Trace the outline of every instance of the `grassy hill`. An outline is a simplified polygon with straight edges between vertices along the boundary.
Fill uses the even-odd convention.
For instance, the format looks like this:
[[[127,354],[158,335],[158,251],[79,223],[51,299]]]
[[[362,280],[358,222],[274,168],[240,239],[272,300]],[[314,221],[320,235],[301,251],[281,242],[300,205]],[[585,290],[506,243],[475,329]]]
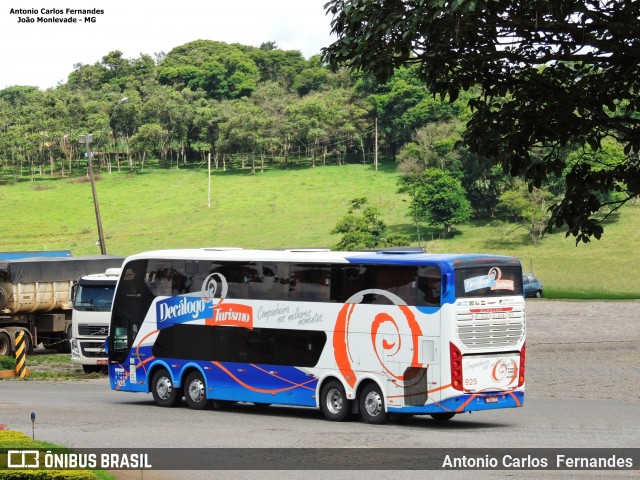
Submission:
[[[397,193],[398,175],[392,166],[383,166],[377,173],[369,165],[345,165],[259,173],[214,171],[211,178],[211,206],[208,208],[208,187],[206,167],[194,170],[158,170],[135,174],[103,173],[96,184],[108,254],[126,255],[150,249],[216,246],[238,246],[246,248],[276,248],[302,246],[332,246],[339,238],[328,233],[345,213],[349,199],[365,195],[378,207],[388,225],[398,231],[415,236],[405,196]],[[565,238],[563,231],[548,236],[538,245],[531,245],[525,232],[509,225],[475,222],[458,228],[459,234],[450,239],[437,239],[434,231],[422,228],[430,252],[487,252],[515,255],[521,259],[525,270],[533,269],[544,281],[547,296],[575,298],[640,298],[640,256],[636,251],[640,238],[640,205],[625,207],[619,221],[606,225],[604,239],[576,247],[573,238]],[[56,249],[69,249],[76,255],[99,254],[95,216],[90,185],[86,179],[62,179],[18,183],[0,187],[0,207],[5,219],[0,235],[0,251]]]

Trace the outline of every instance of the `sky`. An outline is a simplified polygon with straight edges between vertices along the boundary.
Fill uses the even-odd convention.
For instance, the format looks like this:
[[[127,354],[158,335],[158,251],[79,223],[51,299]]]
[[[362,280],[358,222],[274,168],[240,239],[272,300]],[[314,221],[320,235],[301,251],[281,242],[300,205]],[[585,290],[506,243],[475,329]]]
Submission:
[[[306,59],[331,43],[330,24],[331,18],[325,14],[323,6],[328,0],[10,0],[3,1],[0,13],[0,89],[15,85],[35,86],[44,89],[65,83],[75,63],[94,64],[111,51],[120,50],[126,58],[138,58],[142,54],[169,53],[173,48],[195,40],[203,39],[254,46],[271,40],[282,50],[300,50]],[[95,9],[105,11],[97,15],[67,14],[66,9]],[[38,23],[37,17],[51,19],[76,18],[77,23]],[[36,14],[19,14],[17,9],[36,10]],[[95,17],[95,22],[84,22],[85,16]],[[55,11],[44,15],[42,9]]]

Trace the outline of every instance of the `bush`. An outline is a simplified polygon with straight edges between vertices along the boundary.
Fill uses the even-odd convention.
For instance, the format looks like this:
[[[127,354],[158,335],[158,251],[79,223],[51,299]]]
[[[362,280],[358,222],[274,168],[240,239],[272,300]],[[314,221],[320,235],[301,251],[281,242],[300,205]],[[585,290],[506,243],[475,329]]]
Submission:
[[[15,360],[13,357],[4,356],[0,356],[0,370],[14,370],[16,365]]]
[[[6,470],[7,460],[6,450],[13,449],[60,448],[49,444],[32,440],[29,436],[21,432],[1,429],[0,434],[0,480],[95,480],[96,476],[93,472],[86,470],[50,470],[46,471],[40,470]]]

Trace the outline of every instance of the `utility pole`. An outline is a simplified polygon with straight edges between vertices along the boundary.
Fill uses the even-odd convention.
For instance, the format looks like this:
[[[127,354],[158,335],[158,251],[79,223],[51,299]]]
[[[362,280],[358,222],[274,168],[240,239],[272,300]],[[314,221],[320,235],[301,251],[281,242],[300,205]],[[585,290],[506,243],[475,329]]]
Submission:
[[[79,139],[79,143],[84,143],[86,147],[86,155],[92,191],[95,212],[98,232],[101,255],[107,255],[106,245],[102,225],[96,188],[94,174],[92,166],[92,158],[93,156],[90,147],[93,137],[92,133],[85,135],[80,135]],[[101,134],[95,147],[99,147],[101,143],[107,128],[109,128],[113,116],[120,105],[128,101],[128,97],[124,97],[119,100],[109,118],[107,125]]]
[[[378,169],[378,126],[377,115],[375,118],[375,138],[374,157],[375,171],[379,170]]]
[[[81,135],[79,139],[80,143],[84,143],[86,147],[86,155],[91,186],[98,231],[99,241],[102,256],[107,254],[105,241],[102,226],[99,205],[95,183],[95,179],[92,164],[92,153],[90,148],[90,144],[93,139],[92,133],[87,135]]]

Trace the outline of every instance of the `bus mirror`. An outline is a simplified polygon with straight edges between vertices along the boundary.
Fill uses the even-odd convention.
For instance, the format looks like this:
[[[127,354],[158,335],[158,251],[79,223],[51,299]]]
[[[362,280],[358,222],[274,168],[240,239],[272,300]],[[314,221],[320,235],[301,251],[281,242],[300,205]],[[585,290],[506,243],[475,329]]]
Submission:
[[[448,274],[443,274],[442,277],[442,284],[441,293],[442,297],[445,297],[447,295],[448,291]]]
[[[109,353],[109,337],[108,335],[105,339],[103,348],[104,348],[105,355]]]

